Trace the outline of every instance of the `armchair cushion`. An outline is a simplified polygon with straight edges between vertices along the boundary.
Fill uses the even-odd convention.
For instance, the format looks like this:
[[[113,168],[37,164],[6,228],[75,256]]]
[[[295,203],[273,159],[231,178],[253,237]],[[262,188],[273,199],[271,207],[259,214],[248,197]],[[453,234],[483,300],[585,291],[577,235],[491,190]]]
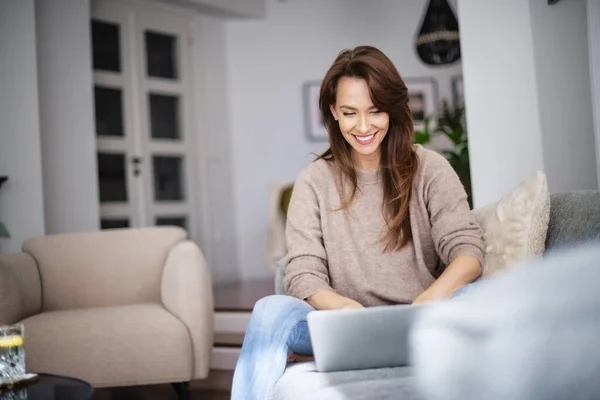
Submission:
[[[41,290],[39,274],[35,261],[30,255],[23,253],[0,255],[0,325],[15,323],[22,319],[39,312],[41,308]]]
[[[76,377],[87,381],[96,387],[126,386],[151,383],[191,381],[192,361],[192,346],[187,329],[181,321],[158,304],[139,304],[137,305],[93,308],[89,309],[46,312],[24,319],[25,331],[26,363],[28,371],[37,372],[48,372]]]
[[[24,313],[24,299],[17,281],[16,272],[12,269],[7,267],[3,267],[0,263],[0,325],[8,325],[19,321]]]
[[[160,303],[160,289],[162,273],[167,256],[172,247],[186,238],[186,234],[183,229],[172,227],[156,227],[152,228],[125,229],[44,236],[27,240],[23,245],[24,251],[32,255],[36,260],[40,271],[43,299],[43,311],[62,310],[143,303]]]
[[[178,244],[171,250],[164,269],[162,281],[162,299],[164,306],[187,326],[192,343],[194,363],[193,379],[203,379],[207,377],[210,369],[210,356],[212,351],[213,337],[213,299],[210,273],[205,260],[198,246],[189,240]]]

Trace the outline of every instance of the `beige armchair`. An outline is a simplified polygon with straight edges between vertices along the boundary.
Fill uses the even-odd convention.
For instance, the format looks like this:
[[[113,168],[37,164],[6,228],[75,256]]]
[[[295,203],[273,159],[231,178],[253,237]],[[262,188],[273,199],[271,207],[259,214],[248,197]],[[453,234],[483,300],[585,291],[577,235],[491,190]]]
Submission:
[[[172,227],[155,227],[45,236],[28,240],[22,245],[23,253],[0,255],[0,324],[21,323],[25,325],[25,345],[27,369],[33,372],[44,372],[76,377],[87,381],[96,387],[108,387],[177,382],[176,389],[186,388],[185,382],[208,377],[213,339],[213,299],[210,272],[199,248],[186,238],[185,230]],[[186,390],[178,391],[184,397]]]

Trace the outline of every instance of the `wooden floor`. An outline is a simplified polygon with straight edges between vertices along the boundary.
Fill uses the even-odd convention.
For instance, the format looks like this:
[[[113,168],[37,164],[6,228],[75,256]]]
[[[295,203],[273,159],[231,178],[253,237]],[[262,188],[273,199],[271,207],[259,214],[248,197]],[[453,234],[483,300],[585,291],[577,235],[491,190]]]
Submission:
[[[95,400],[177,400],[176,393],[170,384],[162,384],[160,385],[155,385],[115,388],[108,388],[96,389],[96,393]],[[233,371],[217,371],[211,370],[208,379],[200,381],[192,381],[190,384],[190,400],[230,400],[230,389],[233,376]]]
[[[95,400],[177,400],[176,394],[170,385],[157,385],[155,386],[147,386],[107,389],[96,389],[96,395]],[[226,391],[206,390],[198,389],[191,389],[189,400],[230,400],[230,393]]]

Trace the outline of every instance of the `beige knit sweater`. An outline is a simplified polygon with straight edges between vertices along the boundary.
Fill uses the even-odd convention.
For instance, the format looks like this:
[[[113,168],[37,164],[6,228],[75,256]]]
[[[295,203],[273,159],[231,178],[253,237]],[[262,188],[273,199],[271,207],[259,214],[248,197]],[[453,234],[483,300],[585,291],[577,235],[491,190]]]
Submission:
[[[332,164],[323,160],[314,161],[300,173],[296,181],[289,207],[286,231],[288,253],[284,259],[285,267],[284,283],[287,294],[304,300],[320,290],[332,290],[367,306],[411,303],[417,296],[433,283],[441,265],[447,265],[459,255],[473,255],[483,264],[484,258],[483,232],[470,211],[463,186],[447,160],[437,153],[417,145],[416,149],[419,160],[419,166],[413,184],[413,191],[409,209],[413,239],[399,251],[383,253],[385,243],[381,241],[386,229],[382,212],[383,190],[377,170],[358,170],[359,189],[352,204],[345,210],[335,211],[342,203]]]

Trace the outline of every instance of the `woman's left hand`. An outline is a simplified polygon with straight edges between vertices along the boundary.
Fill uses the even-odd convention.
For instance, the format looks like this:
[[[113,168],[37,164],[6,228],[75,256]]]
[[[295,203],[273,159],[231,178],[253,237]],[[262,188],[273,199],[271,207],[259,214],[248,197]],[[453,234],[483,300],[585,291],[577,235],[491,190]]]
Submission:
[[[460,255],[453,261],[450,264],[436,281],[416,298],[412,304],[421,304],[431,302],[446,300],[451,298],[456,290],[463,286],[472,282],[481,274],[481,267],[479,261],[475,257],[468,255]]]
[[[422,304],[439,301],[446,300],[450,298],[452,294],[447,294],[436,290],[432,286],[430,288],[421,293],[412,303],[414,305]]]

